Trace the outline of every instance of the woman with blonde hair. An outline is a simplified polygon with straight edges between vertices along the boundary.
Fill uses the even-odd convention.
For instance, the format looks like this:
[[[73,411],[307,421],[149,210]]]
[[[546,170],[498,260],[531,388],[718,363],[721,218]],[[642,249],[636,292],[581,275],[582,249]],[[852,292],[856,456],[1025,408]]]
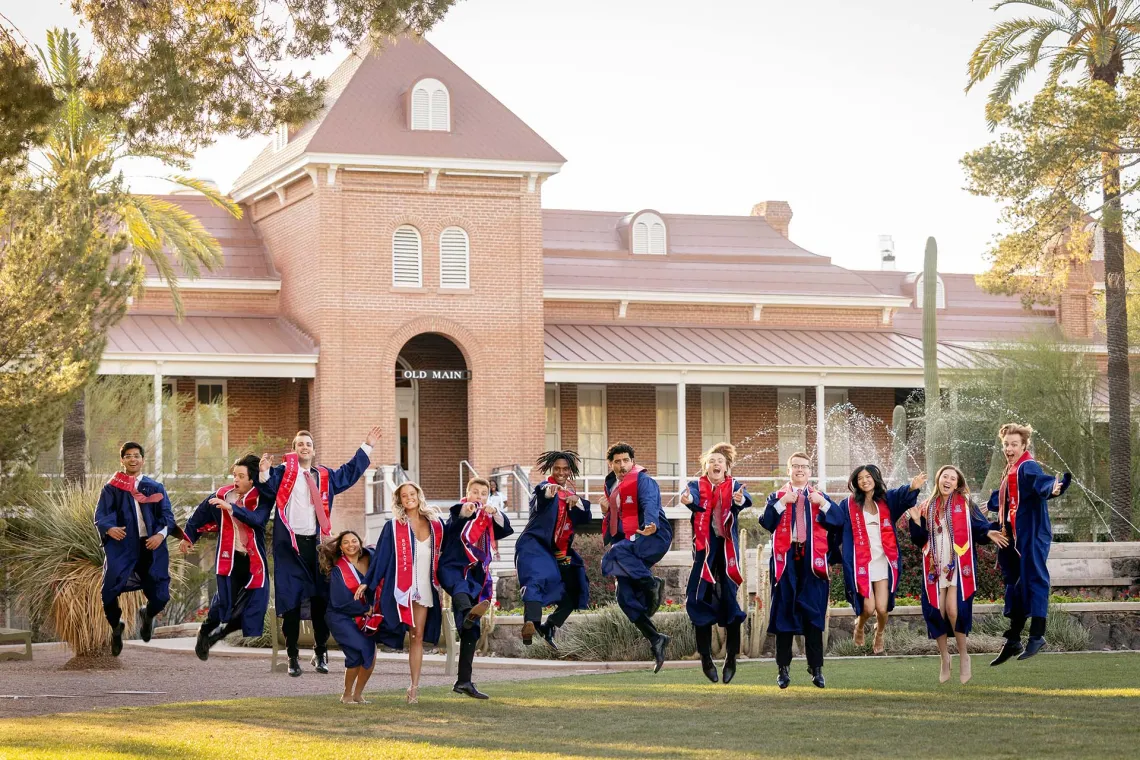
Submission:
[[[406,634],[411,633],[408,649],[411,684],[407,691],[407,704],[417,704],[424,643],[438,644],[442,619],[437,570],[444,527],[435,509],[429,506],[419,485],[409,481],[397,486],[393,500],[393,519],[387,522],[382,531],[371,568],[358,595],[364,595],[368,589],[374,589],[378,611],[383,618],[376,633],[377,640],[391,649],[402,649]]]
[[[922,606],[929,637],[936,640],[941,658],[940,682],[944,683],[951,678],[951,660],[948,648],[948,635],[955,636],[959,656],[961,684],[968,682],[973,674],[966,640],[972,628],[972,602],[976,590],[977,544],[992,543],[1005,547],[1008,539],[998,530],[998,524],[989,522],[970,500],[970,492],[964,475],[956,466],[946,465],[939,469],[935,479],[934,492],[928,500],[908,511],[910,531],[913,543],[922,550],[923,567]]]

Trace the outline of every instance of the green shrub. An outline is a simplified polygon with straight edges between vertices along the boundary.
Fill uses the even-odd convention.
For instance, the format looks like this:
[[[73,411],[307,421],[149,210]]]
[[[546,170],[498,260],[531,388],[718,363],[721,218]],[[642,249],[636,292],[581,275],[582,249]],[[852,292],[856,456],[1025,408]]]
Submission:
[[[1045,638],[1049,648],[1055,651],[1084,651],[1088,649],[1091,638],[1090,632],[1080,623],[1079,619],[1054,605],[1049,606]],[[1008,620],[999,613],[977,617],[973,626],[974,633],[982,633],[995,636],[1002,636],[1008,627]]]
[[[528,651],[528,656],[540,659],[562,659],[582,661],[638,661],[652,659],[648,643],[616,604],[610,604],[576,620],[572,617],[572,622],[559,631],[556,641],[559,648],[555,653],[540,638]],[[652,619],[660,631],[673,638],[667,649],[669,659],[680,659],[692,655],[696,649],[694,629],[686,613],[659,613]]]

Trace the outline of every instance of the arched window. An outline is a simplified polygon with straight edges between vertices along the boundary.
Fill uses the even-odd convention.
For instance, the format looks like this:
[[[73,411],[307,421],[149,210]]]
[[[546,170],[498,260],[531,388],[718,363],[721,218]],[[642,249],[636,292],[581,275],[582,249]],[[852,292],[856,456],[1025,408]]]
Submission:
[[[422,287],[422,248],[420,232],[414,227],[407,224],[396,229],[393,236],[393,285],[404,287]]]
[[[440,235],[440,288],[468,288],[470,284],[469,267],[470,263],[469,252],[469,239],[467,233],[461,227],[447,227]]]
[[[920,273],[915,280],[915,304],[916,308],[922,308],[924,303],[924,276]],[[939,276],[936,283],[936,309],[946,309],[945,287],[942,278]]]
[[[450,131],[450,107],[448,90],[438,79],[422,79],[413,86],[411,102],[410,129],[415,130],[438,131]]]
[[[664,255],[667,251],[667,241],[666,228],[662,219],[657,214],[646,212],[637,215],[632,226],[631,237],[631,249],[634,254],[645,254]]]

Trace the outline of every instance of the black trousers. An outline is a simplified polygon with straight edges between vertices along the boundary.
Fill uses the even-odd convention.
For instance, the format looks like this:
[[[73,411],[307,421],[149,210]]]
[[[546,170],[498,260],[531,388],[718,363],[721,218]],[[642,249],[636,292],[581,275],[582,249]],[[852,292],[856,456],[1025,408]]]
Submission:
[[[1020,602],[1014,602],[1009,619],[1009,628],[1004,635],[1008,640],[1019,641],[1028,618],[1030,624],[1029,637],[1041,637],[1045,635],[1047,619],[1043,617],[1028,617],[1022,608]]]
[[[457,670],[457,682],[468,682],[472,681],[473,661],[475,652],[480,636],[480,627],[476,625],[464,630],[463,623],[468,613],[475,604],[469,595],[460,593],[452,597],[453,616],[457,630],[460,646]]]
[[[547,618],[547,626],[562,627],[571,613],[576,609],[579,596],[581,591],[578,572],[576,568],[568,564],[560,564],[559,569],[564,588],[564,592],[555,609]]]
[[[220,622],[219,610],[211,606],[201,629],[205,633],[212,634],[218,639],[223,638],[230,633],[241,629],[244,610],[252,595],[250,591],[244,587],[250,582],[251,574],[249,555],[245,553],[235,552],[229,580],[231,593],[232,605],[229,618],[224,628],[219,631],[215,631]]]
[[[144,546],[147,539],[139,538],[139,553],[134,572],[140,580],[144,595],[147,600],[146,611],[147,615],[151,617],[157,616],[166,607],[166,600],[156,600],[157,592],[149,574],[153,559],[153,552]],[[122,612],[117,596],[102,603],[106,619],[112,628],[116,628],[122,618]]]
[[[804,623],[804,639],[807,663],[810,668],[822,667],[824,658],[822,640],[823,630]],[[794,634],[790,633],[776,633],[776,660],[778,666],[785,667],[790,665],[792,658],[792,645]]]
[[[310,597],[310,616],[314,632],[314,651],[319,654],[326,652],[329,635],[329,629],[325,618],[327,607],[327,598],[319,596]],[[282,612],[282,629],[285,637],[288,658],[298,657],[298,644],[302,609],[299,608]],[[318,536],[306,536],[296,535],[296,539],[299,557],[315,580],[321,578],[317,557]]]

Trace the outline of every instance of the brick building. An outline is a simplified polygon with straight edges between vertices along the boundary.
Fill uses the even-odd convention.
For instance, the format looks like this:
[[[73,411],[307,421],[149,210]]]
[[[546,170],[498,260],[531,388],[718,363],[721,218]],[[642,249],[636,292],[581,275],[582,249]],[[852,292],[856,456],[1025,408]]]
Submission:
[[[175,389],[193,394],[193,404],[236,407],[220,436],[223,447],[239,448],[259,433],[287,438],[299,427],[313,430],[322,462],[336,464],[348,457],[372,423],[385,427],[369,478],[391,483],[398,465],[435,499],[455,499],[464,475],[528,465],[543,447],[574,447],[585,457],[588,475],[602,475],[607,444],[626,439],[666,489],[695,469],[700,450],[719,439],[735,441],[745,456],[738,475],[775,476],[786,453],[805,447],[826,463],[827,477],[844,478],[860,444],[823,410],[840,407],[888,424],[893,406],[922,384],[921,275],[894,270],[889,250],[878,271],[849,271],[796,245],[789,236],[793,210],[783,201],[758,202],[747,217],[664,214],[648,209],[625,213],[542,209],[541,188],[561,169],[565,158],[429,43],[404,39],[373,54],[351,55],[331,77],[325,109],[309,124],[281,130],[238,179],[232,193],[246,213],[237,221],[194,195],[171,196],[199,217],[225,248],[225,267],[182,285],[188,319],[176,321],[164,283],[153,278],[110,340],[101,372],[153,376],[155,404]],[[961,366],[975,345],[1059,322],[1073,338],[1090,338],[1095,275],[1076,281],[1059,307],[1024,311],[1017,298],[983,294],[970,275],[944,275],[937,286],[942,366]],[[356,489],[337,500],[337,526],[361,527],[382,506],[383,487]],[[882,424],[861,430],[873,445],[886,445]],[[159,450],[151,464],[165,470]]]

